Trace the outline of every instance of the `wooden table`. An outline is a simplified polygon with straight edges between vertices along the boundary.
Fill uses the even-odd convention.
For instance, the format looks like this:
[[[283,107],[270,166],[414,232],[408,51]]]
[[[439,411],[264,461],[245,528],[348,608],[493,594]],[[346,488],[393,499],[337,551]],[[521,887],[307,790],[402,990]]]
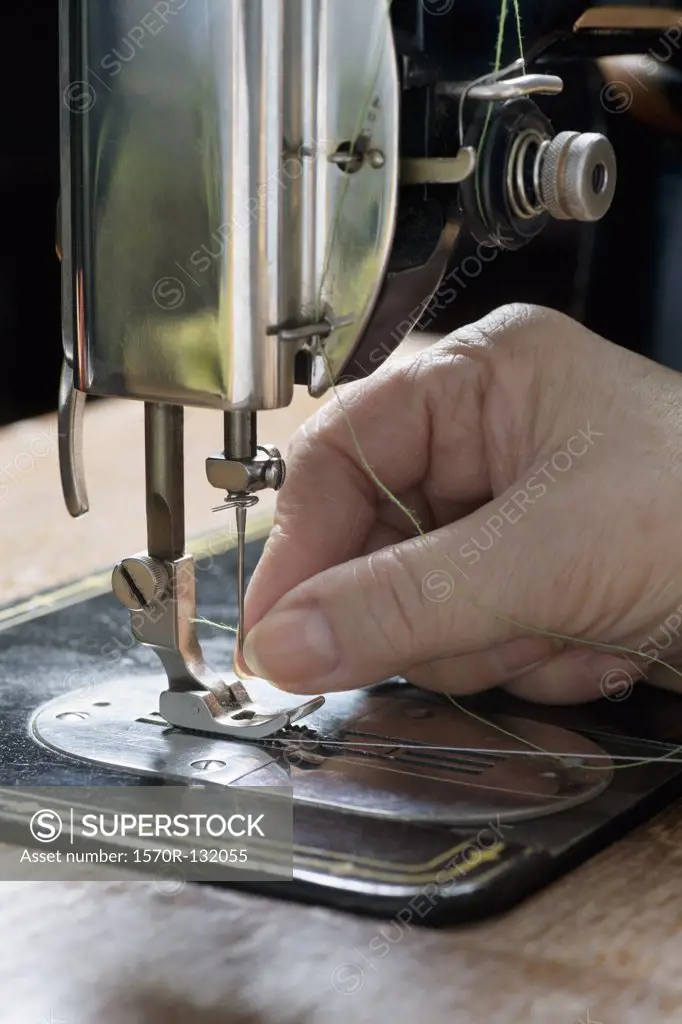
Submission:
[[[405,929],[401,925],[190,885],[177,895],[165,895],[151,883],[123,880],[112,871],[109,882],[82,882],[0,882],[0,1024],[334,1024],[348,1021],[435,1024],[655,1024],[682,1021],[682,807],[673,808],[506,916],[480,925],[441,932]],[[75,524],[62,509],[59,491],[55,424],[51,417],[0,431],[0,511],[4,540],[0,570],[0,600],[20,602],[38,590],[59,586],[68,598],[69,583],[144,547],[142,411],[136,404],[109,402],[87,410],[86,451],[92,512]],[[188,526],[196,534],[216,526],[210,510],[216,496],[203,477],[203,456],[220,446],[221,416],[192,410],[187,414]],[[263,438],[284,445],[294,426],[316,406],[300,394],[292,409],[263,418]],[[371,949],[384,947],[372,939],[383,935],[391,948],[381,959]]]

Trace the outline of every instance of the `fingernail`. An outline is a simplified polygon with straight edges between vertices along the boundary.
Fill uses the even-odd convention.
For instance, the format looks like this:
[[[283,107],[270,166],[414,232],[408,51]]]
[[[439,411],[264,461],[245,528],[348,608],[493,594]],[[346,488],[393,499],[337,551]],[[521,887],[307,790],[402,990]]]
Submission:
[[[243,658],[249,670],[255,675],[285,688],[291,688],[298,692],[319,692],[321,682],[339,666],[341,655],[334,634],[327,620],[317,607],[292,611],[276,612],[269,614],[250,631],[244,643]]]

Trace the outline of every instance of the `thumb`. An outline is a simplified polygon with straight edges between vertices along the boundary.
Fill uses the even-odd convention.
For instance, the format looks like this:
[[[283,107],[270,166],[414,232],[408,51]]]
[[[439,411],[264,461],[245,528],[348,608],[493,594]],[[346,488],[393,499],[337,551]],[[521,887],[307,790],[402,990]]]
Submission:
[[[314,693],[350,689],[380,681],[426,662],[483,651],[525,634],[522,628],[487,610],[480,588],[471,586],[454,557],[459,539],[457,526],[451,525],[422,537],[415,538],[329,569],[303,583],[284,596],[246,636],[243,661],[253,673],[293,692]],[[517,574],[506,577],[505,603],[512,609],[519,609],[513,593],[509,593],[509,579],[514,580],[514,589],[520,586]],[[490,605],[500,608],[501,581],[496,571]],[[538,638],[543,655],[548,641]]]

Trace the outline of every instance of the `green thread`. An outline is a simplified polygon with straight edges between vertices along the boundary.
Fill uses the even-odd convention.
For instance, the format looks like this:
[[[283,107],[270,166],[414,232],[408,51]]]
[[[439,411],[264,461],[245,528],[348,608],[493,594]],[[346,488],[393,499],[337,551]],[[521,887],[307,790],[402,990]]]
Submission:
[[[519,49],[519,54],[523,63],[523,69],[525,74],[526,68],[521,17],[520,8],[520,0],[513,0],[513,3],[517,33],[517,37]]]
[[[484,224],[489,228],[483,207],[481,195],[480,172],[480,164],[479,155],[482,153],[489,129],[493,105],[490,101],[487,110],[486,118],[477,151],[475,174],[475,185],[476,199],[479,212]],[[501,65],[506,23],[508,12],[508,0],[501,0],[493,73],[498,73],[501,69]],[[522,46],[522,40],[520,24],[520,12],[518,6],[518,0],[514,0],[515,10],[517,14],[519,29],[519,39]]]

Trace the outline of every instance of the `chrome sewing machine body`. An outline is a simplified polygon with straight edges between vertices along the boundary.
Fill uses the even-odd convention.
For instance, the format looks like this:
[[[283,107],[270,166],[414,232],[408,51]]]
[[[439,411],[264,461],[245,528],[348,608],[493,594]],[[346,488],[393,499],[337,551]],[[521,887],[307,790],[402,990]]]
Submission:
[[[554,132],[529,96],[561,92],[560,77],[525,73],[523,61],[471,81],[453,81],[399,48],[400,28],[387,0],[239,0],[178,4],[163,15],[134,0],[112,0],[105,4],[64,1],[62,5],[63,171],[61,218],[65,361],[61,400],[62,468],[66,503],[74,516],[88,510],[80,438],[86,394],[122,397],[145,402],[148,549],[115,568],[114,593],[133,612],[133,633],[157,651],[169,678],[159,711],[172,726],[256,739],[293,723],[292,710],[269,714],[251,702],[244,684],[219,680],[206,666],[196,635],[193,561],[185,552],[182,421],[187,404],[222,410],[225,422],[223,450],[207,459],[208,480],[227,495],[223,508],[236,508],[240,546],[238,648],[242,642],[243,557],[246,511],[264,487],[281,487],[286,471],[279,451],[258,442],[256,414],[290,404],[297,380],[320,396],[332,385],[370,373],[398,342],[386,325],[396,326],[434,295],[465,223],[500,246],[515,248],[537,233],[549,216],[596,221],[607,211],[615,189],[616,159],[605,137]],[[156,31],[125,67],[120,42],[132,24]],[[402,145],[420,112],[426,119],[421,150]],[[477,152],[475,115],[494,112]],[[422,24],[429,19],[427,3],[411,9]],[[318,705],[310,702],[294,711],[298,719]]]
[[[80,442],[87,395],[123,397],[145,403],[147,550],[121,560],[112,577],[114,595],[129,611],[133,639],[157,653],[163,671],[150,675],[148,664],[117,670],[79,692],[61,693],[35,711],[30,729],[39,743],[86,766],[191,784],[292,786],[304,841],[294,877],[328,900],[386,911],[422,885],[436,853],[452,849],[452,829],[514,823],[514,844],[497,843],[494,869],[463,873],[455,897],[477,900],[489,882],[503,893],[528,891],[598,825],[600,830],[677,772],[670,764],[631,790],[612,789],[611,759],[636,749],[577,718],[568,731],[552,712],[506,721],[518,742],[397,681],[366,693],[300,701],[275,692],[267,683],[213,672],[198,638],[195,563],[185,548],[183,408],[196,405],[224,413],[224,429],[206,463],[207,477],[237,516],[236,594],[237,650],[242,643],[246,514],[264,488],[280,489],[286,477],[283,457],[257,435],[257,413],[287,406],[298,383],[317,396],[376,369],[424,315],[465,235],[492,247],[519,250],[552,219],[595,222],[608,211],[616,185],[615,152],[602,134],[554,131],[545,111],[563,87],[560,76],[543,73],[541,59],[552,41],[579,48],[573,24],[585,3],[557,3],[551,20],[545,4],[532,4],[526,64],[511,47],[498,71],[456,35],[462,19],[480,16],[452,0],[179,0],[150,7],[141,0],[61,0],[62,181],[58,236],[63,270],[64,366],[60,399],[60,455],[65,501],[74,517],[89,510]],[[596,32],[590,42],[623,53],[632,42]],[[551,852],[538,858],[545,815],[553,815]],[[357,851],[375,854],[372,877],[352,860]],[[528,743],[555,752],[547,761],[528,756]],[[337,845],[322,868],[319,853],[332,834]],[[78,609],[70,610],[59,628],[70,636]]]

